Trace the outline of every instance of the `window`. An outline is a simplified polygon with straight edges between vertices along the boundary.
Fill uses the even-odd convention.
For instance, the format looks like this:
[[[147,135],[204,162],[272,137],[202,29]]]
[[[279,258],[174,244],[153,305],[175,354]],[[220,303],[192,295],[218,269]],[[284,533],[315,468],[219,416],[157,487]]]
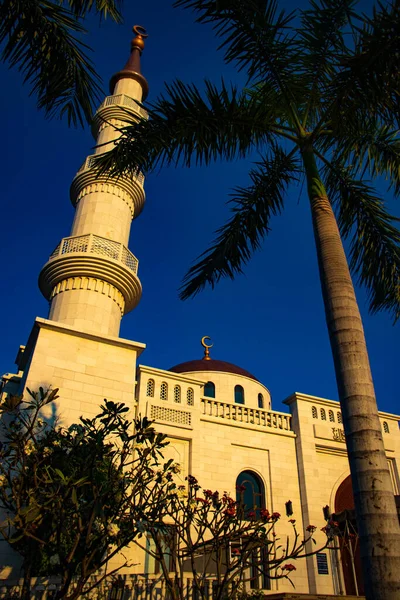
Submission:
[[[234,389],[234,399],[236,404],[243,404],[245,403],[244,394],[244,390],[242,386],[238,385],[236,385]]]
[[[312,406],[312,416],[315,420],[316,419],[318,418],[318,414],[317,409],[315,406]]]
[[[173,527],[162,524],[154,526],[152,533],[148,535],[146,542],[145,574],[158,574],[162,572],[162,568],[160,562],[157,558],[162,553],[164,560],[169,571],[174,571],[175,566],[174,555],[175,557],[176,539],[176,533]],[[154,553],[157,556],[152,556],[150,552]]]
[[[147,382],[146,395],[148,397],[154,397],[154,395],[155,383],[153,379],[149,379]]]
[[[168,398],[168,386],[166,382],[162,382],[160,388],[160,399],[166,401]]]
[[[334,416],[334,414],[332,410],[329,410],[329,420],[330,422],[334,422],[335,421]]]
[[[204,396],[208,397],[215,398],[215,385],[214,383],[209,381],[209,382],[206,383],[204,387]]]
[[[327,575],[329,574],[328,566],[327,555],[326,553],[317,553],[316,556],[317,560],[317,564],[318,574],[322,574]]]
[[[259,516],[260,510],[265,507],[265,492],[263,483],[257,474],[251,471],[242,471],[239,475],[236,481],[236,498],[239,507],[245,514],[254,511]],[[270,589],[270,579],[268,576],[269,567],[268,566],[268,554],[265,548],[255,549],[251,558],[250,575],[250,589]],[[233,547],[233,553],[240,553],[240,544]]]
[[[338,412],[337,415],[337,419],[338,423],[342,424],[343,420],[342,422],[342,416],[341,412]]]
[[[236,500],[239,504],[242,510],[249,512],[253,511],[258,512],[265,507],[265,497],[264,486],[261,480],[257,474],[251,471],[244,471],[239,474],[236,483]]]
[[[187,391],[187,404],[192,406],[194,403],[194,393],[193,388],[188,388]]]
[[[180,403],[181,401],[181,389],[179,385],[176,385],[174,388],[174,400],[176,403]]]
[[[264,407],[264,399],[262,394],[260,392],[258,395],[258,407],[259,409],[263,409]]]
[[[389,427],[387,422],[385,420],[383,423],[383,430],[385,433],[389,433]]]
[[[325,409],[321,408],[320,411],[321,416],[321,420],[326,420],[326,414]]]

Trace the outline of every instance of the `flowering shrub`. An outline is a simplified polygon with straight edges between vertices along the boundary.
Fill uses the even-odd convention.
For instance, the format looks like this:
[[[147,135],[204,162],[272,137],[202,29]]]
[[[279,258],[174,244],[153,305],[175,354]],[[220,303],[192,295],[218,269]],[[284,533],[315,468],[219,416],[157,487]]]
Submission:
[[[188,484],[176,486],[172,481],[168,496],[160,507],[158,524],[149,522],[145,524],[146,535],[153,541],[151,545],[143,543],[138,537],[134,541],[155,559],[168,589],[168,596],[174,600],[184,600],[188,593],[184,583],[187,573],[193,580],[194,596],[203,600],[207,599],[209,591],[205,583],[210,574],[214,580],[213,599],[233,598],[241,599],[254,597],[245,591],[251,574],[264,581],[285,578],[290,581],[290,575],[297,568],[291,562],[323,550],[307,551],[306,546],[313,537],[316,527],[308,525],[305,539],[297,532],[295,519],[289,519],[293,535],[281,544],[275,530],[281,517],[280,513],[257,507],[244,507],[227,493],[202,489],[195,476],[189,475],[186,479]]]
[[[0,451],[0,505],[8,516],[0,526],[0,534],[23,558],[24,583],[23,597],[30,598],[29,586],[31,575],[60,575],[62,584],[57,597],[77,598],[87,591],[85,585],[89,578],[138,535],[142,535],[142,520],[157,519],[159,498],[151,493],[159,477],[160,452],[166,444],[165,436],[156,433],[147,419],[127,420],[128,408],[122,404],[106,401],[94,419],[81,418],[78,424],[64,428],[40,416],[44,408],[57,399],[57,389],[50,392],[40,389],[38,393],[29,392],[31,399],[26,401],[19,397],[8,397],[0,407],[2,417],[2,443]],[[162,468],[162,491],[167,496],[172,476],[169,464]],[[76,582],[71,586],[72,577]]]

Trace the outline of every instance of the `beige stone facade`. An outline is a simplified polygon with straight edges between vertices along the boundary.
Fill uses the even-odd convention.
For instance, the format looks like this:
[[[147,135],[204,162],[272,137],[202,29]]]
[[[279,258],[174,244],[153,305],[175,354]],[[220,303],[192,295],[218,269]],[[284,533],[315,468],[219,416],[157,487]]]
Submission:
[[[121,178],[115,181],[97,174],[93,167],[93,156],[88,156],[71,185],[71,199],[76,209],[70,236],[62,239],[43,268],[40,277],[40,288],[50,303],[49,319],[36,319],[26,347],[21,347],[17,357],[18,374],[4,376],[3,393],[23,392],[26,388],[55,387],[60,389],[55,417],[64,425],[77,422],[80,416],[94,416],[105,398],[126,403],[134,414],[147,415],[170,440],[165,459],[172,458],[182,466],[182,482],[188,473],[195,475],[203,487],[235,493],[237,479],[244,471],[253,473],[259,481],[265,507],[283,514],[276,529],[282,539],[293,532],[285,513],[285,503],[290,499],[300,532],[310,524],[317,526],[317,545],[324,542],[324,534],[318,530],[325,524],[322,509],[326,505],[334,512],[337,491],[349,473],[340,407],[337,402],[296,393],[285,401],[291,413],[272,410],[269,390],[250,374],[235,366],[204,358],[168,371],[140,364],[145,344],[118,338],[121,317],[139,302],[141,294],[137,259],[128,248],[131,221],[139,214],[144,202],[143,177]],[[93,133],[98,144],[97,153],[111,146],[118,135],[116,128],[126,121],[127,111],[136,118],[147,117],[138,103],[147,91],[147,84],[140,72],[139,57],[142,47],[133,45],[131,57],[124,69],[113,77],[111,93],[99,108],[93,123]],[[315,556],[298,562],[292,578],[297,593],[344,594],[346,590],[340,554],[324,550],[320,563],[328,565],[323,569]],[[382,428],[395,495],[399,495],[400,443],[398,416],[381,413]],[[155,567],[145,555],[132,549],[136,573],[152,575]],[[292,591],[289,581],[273,581],[267,593]],[[0,558],[3,566],[12,560],[3,553]]]

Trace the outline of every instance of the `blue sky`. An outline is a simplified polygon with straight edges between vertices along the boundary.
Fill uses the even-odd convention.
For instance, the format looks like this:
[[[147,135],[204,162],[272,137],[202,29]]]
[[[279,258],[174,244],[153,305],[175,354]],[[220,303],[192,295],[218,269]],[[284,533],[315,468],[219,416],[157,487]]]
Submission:
[[[336,400],[337,391],[323,308],[307,198],[300,189],[291,190],[283,215],[273,220],[271,234],[246,268],[245,274],[234,281],[222,281],[214,291],[208,289],[193,300],[181,302],[176,294],[182,278],[191,263],[208,245],[216,228],[223,224],[229,214],[225,203],[231,187],[247,184],[248,160],[229,164],[221,162],[207,168],[165,169],[146,178],[146,208],[132,226],[130,248],[139,260],[139,275],[144,289],[140,305],[122,320],[121,336],[148,344],[141,363],[163,368],[203,356],[199,338],[209,334],[214,342],[213,357],[235,363],[251,372],[271,390],[274,409],[285,410],[281,401],[295,390]],[[48,306],[37,287],[38,273],[61,238],[69,234],[74,212],[69,199],[69,186],[84,157],[92,152],[93,142],[89,130],[68,129],[66,122],[45,120],[18,73],[1,65],[2,93],[0,97],[3,137],[2,167],[1,288],[0,301],[2,321],[0,353],[0,372],[14,372],[13,362],[19,345],[25,344],[35,317],[47,317]],[[233,69],[225,66],[210,28],[194,24],[193,15],[188,11],[173,9],[167,0],[148,0],[144,2],[125,2],[123,26],[90,18],[88,42],[94,49],[92,57],[107,90],[109,77],[123,66],[128,56],[132,24],[146,26],[149,34],[142,60],[142,69],[150,85],[150,101],[162,91],[164,83],[176,78],[201,85],[204,76],[218,83],[222,74],[227,81],[241,81]],[[398,377],[400,325],[394,327],[387,315],[368,316],[365,291],[357,288],[380,410],[398,412]],[[399,205],[387,194],[388,206],[400,217]],[[281,4],[287,8],[305,5],[286,1]]]

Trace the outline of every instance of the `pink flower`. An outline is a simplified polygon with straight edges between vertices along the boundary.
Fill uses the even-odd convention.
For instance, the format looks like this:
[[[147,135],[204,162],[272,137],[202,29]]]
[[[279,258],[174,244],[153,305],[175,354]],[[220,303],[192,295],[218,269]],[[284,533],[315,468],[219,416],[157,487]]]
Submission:
[[[273,512],[271,516],[272,519],[277,520],[281,517],[280,513],[276,512]]]
[[[287,564],[282,567],[283,570],[292,571],[296,570],[296,567],[292,564]]]
[[[289,523],[294,524],[296,523],[296,520],[295,519],[291,519],[290,518]]]
[[[314,533],[314,532],[317,528],[317,527],[313,525],[309,525],[306,527],[306,531],[311,532],[309,533]]]

